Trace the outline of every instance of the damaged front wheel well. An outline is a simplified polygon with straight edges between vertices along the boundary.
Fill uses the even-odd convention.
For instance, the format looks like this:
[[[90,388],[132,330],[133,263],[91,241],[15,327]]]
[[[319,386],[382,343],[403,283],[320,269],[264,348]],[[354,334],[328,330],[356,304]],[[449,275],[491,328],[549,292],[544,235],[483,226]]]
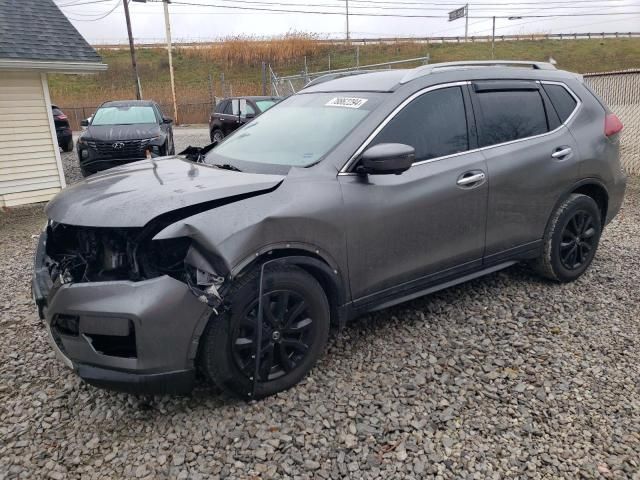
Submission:
[[[289,262],[301,268],[311,275],[319,282],[325,293],[329,302],[331,314],[331,323],[337,325],[343,325],[345,321],[342,317],[342,307],[346,302],[346,292],[343,280],[339,271],[329,265],[329,263],[319,255],[303,249],[274,249],[257,257],[237,274],[235,278],[241,278],[249,272],[259,267],[264,263],[276,259],[285,259]]]

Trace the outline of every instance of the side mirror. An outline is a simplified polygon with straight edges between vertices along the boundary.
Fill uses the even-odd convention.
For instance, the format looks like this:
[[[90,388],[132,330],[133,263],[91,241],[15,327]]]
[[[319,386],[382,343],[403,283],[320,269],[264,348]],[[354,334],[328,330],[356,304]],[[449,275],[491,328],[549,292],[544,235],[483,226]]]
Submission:
[[[391,143],[382,143],[369,148],[361,155],[360,164],[356,170],[357,173],[370,174],[400,174],[410,168],[415,160],[415,148],[405,144]]]
[[[173,123],[173,119],[168,117],[163,117],[162,123],[165,124],[169,124]]]
[[[242,117],[243,119],[248,120],[255,118],[255,113],[251,112],[247,112],[242,115]]]
[[[80,126],[83,127],[88,127],[89,125],[89,119],[83,119],[82,121],[81,119]]]

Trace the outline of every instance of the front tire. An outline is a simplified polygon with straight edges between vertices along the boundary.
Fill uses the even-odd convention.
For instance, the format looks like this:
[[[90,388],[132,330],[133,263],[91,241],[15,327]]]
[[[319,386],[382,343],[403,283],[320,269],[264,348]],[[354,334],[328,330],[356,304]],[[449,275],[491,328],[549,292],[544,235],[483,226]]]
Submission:
[[[580,194],[571,194],[555,211],[550,221],[544,238],[543,253],[535,262],[534,269],[542,276],[558,282],[565,283],[573,281],[580,277],[591,265],[597,249],[602,230],[601,214],[597,204],[591,197]]]
[[[225,391],[245,399],[262,398],[287,389],[295,385],[309,372],[323,352],[328,338],[330,321],[330,309],[325,293],[316,279],[300,268],[293,266],[266,269],[263,288],[263,314],[260,370],[254,396],[253,391],[253,379],[255,375],[255,356],[256,346],[258,298],[260,270],[256,269],[238,281],[227,295],[229,309],[217,316],[211,318],[202,337],[199,362],[201,368],[207,377]]]

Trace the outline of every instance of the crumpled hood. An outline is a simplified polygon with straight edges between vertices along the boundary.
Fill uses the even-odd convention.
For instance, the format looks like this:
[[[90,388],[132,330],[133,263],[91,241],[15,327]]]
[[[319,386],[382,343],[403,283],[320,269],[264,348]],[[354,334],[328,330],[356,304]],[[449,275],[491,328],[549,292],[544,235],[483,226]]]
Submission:
[[[159,125],[155,124],[137,124],[135,125],[115,125],[93,126],[89,126],[83,134],[83,138],[91,140],[104,141],[132,140],[152,138],[157,136],[164,135]]]
[[[182,208],[241,195],[256,194],[276,187],[285,176],[236,172],[190,162],[179,157],[163,157],[158,159],[144,160],[117,167],[89,177],[79,183],[66,188],[52,199],[46,207],[46,216],[57,222],[72,225],[102,227],[141,227],[157,216]]]

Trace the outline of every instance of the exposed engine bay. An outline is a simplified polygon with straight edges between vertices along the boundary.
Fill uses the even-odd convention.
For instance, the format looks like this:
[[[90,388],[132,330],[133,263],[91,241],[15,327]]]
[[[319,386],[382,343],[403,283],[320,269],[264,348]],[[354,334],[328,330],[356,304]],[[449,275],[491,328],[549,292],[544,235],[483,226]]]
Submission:
[[[225,280],[225,276],[218,273],[211,263],[190,238],[183,237],[173,239],[151,240],[158,228],[114,228],[80,227],[51,222],[47,225],[46,256],[45,263],[53,284],[60,284],[125,280],[136,282],[167,275],[187,284],[192,292],[202,301],[214,308],[220,304],[221,298],[219,291]]]

